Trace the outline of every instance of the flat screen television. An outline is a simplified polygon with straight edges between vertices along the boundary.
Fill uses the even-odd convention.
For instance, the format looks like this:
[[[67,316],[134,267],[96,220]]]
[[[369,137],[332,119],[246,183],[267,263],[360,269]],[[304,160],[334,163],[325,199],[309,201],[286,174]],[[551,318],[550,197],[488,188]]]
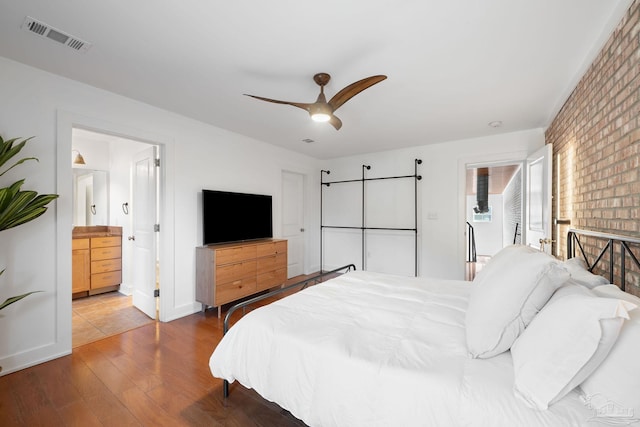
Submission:
[[[272,224],[272,196],[268,195],[241,193],[207,190],[203,190],[203,245],[219,243],[252,240],[273,237]]]

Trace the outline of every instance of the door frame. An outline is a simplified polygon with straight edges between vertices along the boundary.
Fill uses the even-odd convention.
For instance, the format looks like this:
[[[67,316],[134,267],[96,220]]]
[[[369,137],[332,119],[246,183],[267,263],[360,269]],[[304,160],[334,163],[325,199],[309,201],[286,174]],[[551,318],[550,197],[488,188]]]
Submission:
[[[491,165],[496,166],[511,164],[522,164],[524,168],[524,163],[530,153],[525,150],[503,153],[496,153],[484,155],[476,155],[458,158],[458,243],[457,257],[459,266],[458,277],[465,278],[466,258],[466,172],[468,168]],[[526,197],[522,196],[522,207],[524,213],[527,208],[526,203]],[[522,190],[524,193],[524,186],[525,178],[523,175],[522,184]],[[525,241],[524,229],[521,240]]]
[[[169,321],[177,315],[170,312],[175,303],[172,298],[174,285],[173,279],[175,266],[174,217],[173,210],[169,208],[174,205],[171,179],[173,165],[171,161],[173,148],[172,139],[133,127],[87,116],[69,111],[57,110],[56,148],[56,192],[60,196],[56,203],[56,247],[58,255],[56,259],[56,309],[58,314],[56,318],[56,345],[60,355],[70,353],[72,348],[71,238],[73,225],[72,165],[70,161],[72,145],[72,128],[76,127],[147,143],[157,145],[164,163],[159,172],[159,218],[162,228],[163,235],[158,244],[160,262],[163,267],[160,271],[160,289],[165,298],[161,299],[159,321]]]
[[[521,194],[521,204],[523,210],[525,205],[526,207],[525,193],[524,195],[525,187],[524,182],[525,176],[525,172],[523,171],[524,163],[523,161],[502,161],[498,162],[494,162],[470,163],[466,164],[467,170],[481,168],[496,168],[510,166],[519,166],[522,177],[522,181],[520,186]],[[521,239],[526,236],[522,227],[526,221],[525,216],[525,211],[522,210],[522,217],[520,223],[521,229],[520,227]],[[462,208],[465,216],[465,222],[470,208],[470,206],[466,204],[468,198],[466,192],[466,185],[465,186],[465,206]],[[465,177],[465,185],[467,183]],[[466,243],[468,240],[465,240],[465,245]],[[504,217],[502,221],[504,223]],[[504,236],[502,240],[504,241]]]

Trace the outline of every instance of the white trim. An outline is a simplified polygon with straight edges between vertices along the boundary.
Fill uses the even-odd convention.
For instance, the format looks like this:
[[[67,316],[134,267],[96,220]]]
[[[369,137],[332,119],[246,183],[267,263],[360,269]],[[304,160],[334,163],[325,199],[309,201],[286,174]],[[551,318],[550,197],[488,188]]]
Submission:
[[[174,186],[173,182],[174,166],[173,154],[174,150],[173,138],[124,125],[82,115],[77,113],[59,110],[57,116],[57,190],[61,197],[57,205],[56,227],[57,231],[57,264],[58,268],[57,281],[57,305],[61,320],[58,321],[57,330],[65,349],[71,350],[71,236],[72,224],[67,221],[61,221],[60,218],[71,218],[71,190],[71,165],[68,161],[72,142],[72,128],[77,127],[156,145],[160,148],[160,157],[164,160],[160,169],[160,210],[159,215],[162,226],[162,234],[159,242],[160,274],[160,321],[166,321],[199,311],[199,304],[188,304],[189,308],[175,306],[175,265]]]

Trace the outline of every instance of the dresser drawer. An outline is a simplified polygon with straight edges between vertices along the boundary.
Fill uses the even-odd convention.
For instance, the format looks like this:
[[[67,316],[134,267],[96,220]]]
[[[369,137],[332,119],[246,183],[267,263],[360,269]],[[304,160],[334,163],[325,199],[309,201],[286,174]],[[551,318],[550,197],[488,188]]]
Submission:
[[[121,270],[121,258],[116,258],[114,259],[109,259],[94,261],[91,262],[91,272],[92,274],[108,272]]]
[[[229,264],[217,267],[215,271],[215,277],[216,285],[254,276],[255,279],[256,271],[256,260],[252,260],[233,264]]]
[[[286,268],[287,264],[287,254],[285,253],[269,256],[257,259],[257,274],[263,274],[270,271],[279,269]]]
[[[257,284],[257,291],[260,291],[272,288],[276,286],[282,285],[287,279],[287,268],[282,269],[274,270],[258,275]]]
[[[248,245],[244,246],[225,248],[220,248],[215,250],[216,264],[218,266],[225,264],[238,262],[246,260],[256,258],[256,245]]]
[[[90,245],[90,239],[88,238],[79,238],[77,239],[72,239],[72,250],[89,249]]]
[[[98,248],[116,246],[121,246],[121,236],[110,236],[108,237],[95,237],[91,238],[91,248]]]
[[[121,271],[114,271],[112,272],[100,273],[91,275],[91,289],[93,289],[110,286],[119,285],[122,280]]]
[[[287,252],[287,241],[278,241],[274,242],[262,243],[257,245],[257,252],[256,256],[259,257],[267,256]]]
[[[216,285],[215,292],[215,304],[219,306],[226,303],[240,299],[248,295],[250,295],[256,292],[256,278],[255,277],[246,278],[223,284]]]
[[[120,245],[115,247],[100,247],[91,249],[91,259],[92,261],[108,259],[117,258],[121,258],[121,249]]]

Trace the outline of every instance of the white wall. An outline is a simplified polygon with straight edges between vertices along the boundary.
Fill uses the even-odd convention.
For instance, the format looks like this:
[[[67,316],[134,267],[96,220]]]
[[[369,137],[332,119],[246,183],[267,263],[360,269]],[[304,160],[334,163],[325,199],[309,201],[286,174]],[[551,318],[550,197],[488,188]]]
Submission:
[[[0,112],[0,133],[3,137],[36,136],[20,154],[38,157],[40,161],[25,163],[2,178],[2,185],[27,176],[25,187],[43,193],[56,193],[61,195],[45,215],[30,223],[1,233],[0,265],[8,270],[0,278],[0,299],[31,290],[44,290],[0,312],[0,358],[3,374],[71,352],[71,244],[72,210],[71,129],[74,125],[159,144],[166,163],[161,173],[164,196],[161,201],[161,317],[166,321],[197,311],[200,305],[194,302],[195,264],[194,259],[195,247],[202,243],[199,193],[202,188],[225,189],[270,194],[274,196],[274,233],[280,233],[281,170],[285,169],[310,176],[306,190],[310,196],[307,209],[310,233],[305,233],[307,270],[313,269],[312,261],[318,259],[318,232],[317,197],[319,184],[315,177],[319,168],[317,160],[213,127],[160,109],[0,58],[0,92],[3,96]]]
[[[335,181],[362,178],[362,164],[371,165],[372,169],[367,172],[367,177],[376,177],[409,175],[414,173],[414,159],[421,158],[423,162],[418,168],[418,172],[423,178],[418,185],[418,275],[460,280],[464,279],[465,247],[465,190],[466,168],[476,163],[522,161],[526,155],[544,145],[544,134],[541,129],[463,140],[330,160],[323,162],[322,168],[330,170],[331,174],[324,181]],[[404,243],[389,248],[387,242],[380,242],[374,247],[367,246],[367,252],[382,253],[400,263],[400,267],[393,271],[402,274],[413,274],[413,245]],[[348,244],[333,244],[328,254],[325,248],[328,267],[347,262],[359,262],[361,256],[360,241],[352,237]],[[341,210],[344,218],[359,220],[360,205],[358,197],[354,199],[329,201],[323,204],[323,222],[337,210]],[[392,211],[407,204],[398,201],[396,192],[392,189],[384,189],[375,196]],[[381,260],[371,260],[367,264],[367,270],[388,270],[389,266]],[[388,214],[395,218],[400,218],[408,212]]]

